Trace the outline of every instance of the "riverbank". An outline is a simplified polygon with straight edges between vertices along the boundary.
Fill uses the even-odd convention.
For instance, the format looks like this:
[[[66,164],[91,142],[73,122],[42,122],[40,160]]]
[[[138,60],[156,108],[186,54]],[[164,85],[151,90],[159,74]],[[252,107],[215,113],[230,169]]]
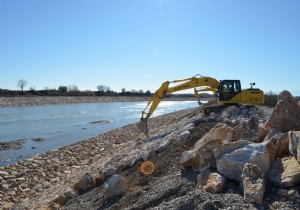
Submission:
[[[0,202],[0,209],[10,209],[16,205],[21,209],[38,209],[45,204],[51,203],[59,195],[66,190],[71,189],[86,172],[95,173],[99,172],[108,161],[114,157],[126,152],[138,142],[145,138],[145,135],[137,129],[137,124],[135,123],[111,131],[90,139],[86,140],[38,155],[28,159],[4,167],[0,167],[0,179],[1,183]],[[155,135],[176,124],[178,120],[182,118],[192,110],[185,110],[153,118],[149,120],[149,126],[151,129],[150,135]]]
[[[148,97],[118,97],[120,96],[115,97],[105,96],[101,97],[93,96],[54,96],[52,97],[45,96],[41,97],[0,97],[0,107],[15,106],[34,106],[45,105],[66,104],[88,103],[109,102],[128,102],[147,101],[151,99]]]
[[[44,96],[42,97],[0,97],[0,107],[21,106],[35,106],[44,105],[67,104],[88,103],[111,102],[131,102],[148,101],[152,98],[148,97],[138,97],[116,96],[54,96],[52,97]],[[169,101],[187,101],[194,100],[196,99],[192,97],[190,98],[179,98],[176,97],[172,98],[165,98],[162,100]]]
[[[117,202],[113,200],[111,204],[105,202],[98,192],[103,187],[97,188],[77,198],[75,196],[85,191],[73,191],[76,189],[89,186],[89,176],[99,176],[99,174],[106,174],[115,171],[127,177],[130,188],[128,195],[121,207],[127,207],[134,203],[141,194],[147,195],[146,190],[155,197],[144,198],[146,202],[150,202],[153,207],[159,204],[164,197],[169,198],[180,192],[192,192],[195,186],[194,179],[195,173],[191,171],[184,172],[182,180],[180,173],[179,157],[182,152],[192,146],[194,142],[200,138],[216,125],[216,121],[203,118],[199,108],[195,108],[176,112],[149,119],[150,139],[138,130],[136,123],[119,128],[90,139],[86,140],[38,155],[28,159],[0,168],[1,191],[0,196],[0,209],[10,209],[14,206],[20,209],[40,209],[44,206],[48,209],[57,209],[72,197],[75,197],[66,204],[65,209],[77,209],[79,204],[81,209],[99,209],[100,203],[104,201],[103,205],[112,205]],[[157,141],[161,142],[159,146],[153,160],[156,167],[155,175],[149,177],[141,174],[139,170],[139,159],[151,158],[153,154],[143,153],[148,146],[155,145]],[[169,146],[170,139],[187,138],[185,132],[181,133],[182,129],[190,129],[194,122],[199,124],[196,129],[192,129],[189,142]],[[233,194],[226,194],[228,204],[243,208],[250,206],[242,202],[242,198],[238,193]],[[201,196],[208,200],[213,196],[214,200],[223,200],[223,195],[212,195],[203,192]],[[151,188],[152,184],[158,186],[159,193]],[[168,144],[162,142],[164,136],[168,137]],[[265,108],[266,118],[270,112],[269,108]],[[99,185],[102,175],[94,181]],[[135,203],[140,207],[146,205]]]

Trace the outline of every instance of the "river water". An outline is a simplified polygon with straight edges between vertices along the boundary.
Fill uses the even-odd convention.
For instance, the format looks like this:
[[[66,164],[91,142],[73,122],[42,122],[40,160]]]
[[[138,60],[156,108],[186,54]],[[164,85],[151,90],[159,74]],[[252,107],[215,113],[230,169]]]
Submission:
[[[20,140],[24,143],[20,149],[0,151],[0,167],[27,158],[31,156],[86,139],[90,138],[119,127],[132,123],[138,122],[142,113],[148,102],[113,102],[111,103],[95,103],[71,104],[40,106],[8,107],[0,107],[0,142],[4,142]],[[162,101],[152,116],[156,116],[180,110],[196,107],[198,106],[197,101]]]

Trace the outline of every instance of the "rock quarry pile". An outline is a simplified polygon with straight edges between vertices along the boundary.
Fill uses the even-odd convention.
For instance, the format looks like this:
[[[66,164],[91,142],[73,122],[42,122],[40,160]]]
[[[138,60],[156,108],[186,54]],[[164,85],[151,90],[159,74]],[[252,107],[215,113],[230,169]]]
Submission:
[[[35,193],[39,198],[18,198],[18,202],[14,202],[9,196],[4,202],[5,194],[15,189],[13,198],[17,199],[19,191],[25,195],[24,191],[32,192],[30,184],[24,186],[16,184],[14,188],[10,188],[13,178],[17,183],[22,182],[22,176],[14,176],[9,167],[0,170],[2,207],[10,208],[14,206],[21,209],[41,208],[46,209],[75,209],[74,204],[79,205],[82,194],[91,197],[88,193],[97,187],[101,187],[101,196],[95,199],[103,209],[106,205],[112,209],[124,208],[124,206],[118,206],[118,200],[120,203],[134,192],[138,196],[126,209],[143,209],[156,206],[152,209],[164,209],[168,208],[181,209],[184,202],[197,202],[194,206],[185,205],[184,208],[213,208],[214,204],[210,202],[202,202],[200,198],[201,191],[213,194],[231,193],[236,190],[233,185],[238,186],[238,191],[243,197],[244,203],[230,203],[228,209],[237,209],[255,207],[264,204],[264,196],[268,190],[275,187],[279,189],[281,194],[291,199],[290,207],[300,208],[300,202],[299,190],[300,178],[300,105],[296,102],[288,91],[282,91],[278,98],[278,103],[269,117],[265,116],[263,110],[258,107],[249,108],[244,106],[230,106],[218,114],[212,113],[208,116],[204,116],[200,111],[188,111],[177,120],[171,119],[168,125],[155,125],[159,128],[148,137],[125,143],[114,138],[114,144],[124,146],[115,148],[116,153],[105,158],[92,159],[81,163],[79,167],[85,164],[89,166],[76,173],[71,170],[75,166],[67,162],[68,170],[58,172],[68,174],[68,181],[62,182],[59,176],[52,175],[52,179],[56,179],[59,186]],[[172,165],[171,171],[177,176],[176,180],[182,180],[182,173],[186,170],[190,170],[197,175],[194,179],[196,183],[194,190],[182,195],[176,191],[175,198],[164,196],[163,198],[155,201],[139,203],[138,198],[143,196],[149,188],[142,192],[137,191],[134,185],[124,173],[128,170],[131,175],[140,176],[139,172],[134,172],[133,168],[138,168],[141,162],[149,160],[159,159],[159,155],[169,151],[171,147],[179,147],[186,148],[178,158],[179,169]],[[214,127],[191,146],[190,142],[194,133],[203,122],[214,122]],[[156,179],[160,179],[160,185],[171,185],[176,183],[169,183],[167,178],[161,178],[164,173],[157,172]],[[38,160],[48,161],[41,155],[30,160],[36,165],[32,168],[38,171]],[[227,200],[220,200],[216,205],[224,206],[231,198]],[[68,152],[64,149],[68,156],[72,156],[69,148]],[[91,155],[97,156],[91,149]],[[181,185],[179,191],[186,188]],[[37,183],[40,177],[35,177]],[[43,188],[37,185],[31,187]],[[200,204],[194,199],[200,199]],[[114,202],[108,206],[108,201]],[[61,161],[56,157],[56,162]],[[103,147],[99,146],[99,151]]]
[[[270,117],[266,122],[259,118],[260,112],[256,112],[254,109],[246,110],[232,106],[226,109],[219,115],[212,113],[209,117],[222,122],[218,124],[196,143],[192,150],[185,151],[182,155],[180,161],[181,165],[185,167],[190,167],[199,172],[198,178],[198,187],[208,192],[215,193],[221,192],[225,190],[226,180],[234,180],[240,184],[240,188],[246,202],[261,204],[263,200],[268,183],[280,188],[292,188],[297,186],[300,182],[300,112],[300,106],[293,98],[289,92],[283,91],[279,96],[277,105],[274,109]],[[298,191],[292,190],[287,192],[299,199]],[[233,128],[224,122],[236,124]]]

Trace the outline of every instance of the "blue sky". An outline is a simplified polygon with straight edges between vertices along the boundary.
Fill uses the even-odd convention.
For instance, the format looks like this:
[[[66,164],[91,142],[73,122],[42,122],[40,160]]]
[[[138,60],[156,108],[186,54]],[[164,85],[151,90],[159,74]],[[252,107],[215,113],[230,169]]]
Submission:
[[[22,79],[28,80],[28,85],[25,89],[32,87],[36,89],[55,88],[61,85],[77,85],[80,90],[96,90],[96,85],[105,85],[116,91],[120,91],[123,87],[129,90],[150,90],[154,92],[164,81],[187,78],[199,74],[219,79],[240,79],[244,88],[248,88],[250,82],[256,82],[256,86],[266,92],[272,90],[276,92],[286,89],[293,92],[300,89],[300,0],[137,0],[0,0],[0,89],[17,89],[17,80]]]

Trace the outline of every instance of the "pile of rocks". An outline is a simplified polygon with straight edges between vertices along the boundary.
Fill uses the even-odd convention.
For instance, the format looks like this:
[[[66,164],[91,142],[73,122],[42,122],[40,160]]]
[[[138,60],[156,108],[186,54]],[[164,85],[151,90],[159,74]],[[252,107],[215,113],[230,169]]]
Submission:
[[[73,186],[70,194],[70,189],[66,191],[61,192],[58,197],[50,202],[50,206],[54,204],[60,206],[65,204],[68,200],[77,195],[90,190],[98,186],[104,185],[104,190],[103,194],[106,199],[126,193],[127,185],[125,178],[116,173],[133,167],[137,164],[144,161],[150,160],[157,154],[167,150],[170,146],[175,144],[180,145],[185,145],[190,138],[192,133],[198,125],[204,122],[220,120],[220,116],[224,113],[234,109],[231,113],[245,112],[244,118],[239,119],[240,124],[233,128],[229,124],[227,119],[234,120],[233,116],[240,117],[235,114],[225,119],[228,124],[223,123],[219,124],[210,132],[205,135],[205,141],[210,145],[208,148],[202,148],[205,155],[201,157],[194,151],[186,151],[187,157],[198,157],[203,159],[191,164],[194,169],[199,171],[199,167],[210,168],[214,168],[216,164],[213,158],[213,153],[206,152],[211,149],[210,146],[214,147],[221,145],[223,142],[219,139],[219,135],[228,142],[235,140],[238,141],[243,138],[251,138],[253,142],[257,142],[259,138],[257,128],[259,119],[264,122],[266,121],[262,110],[253,108],[249,109],[243,107],[229,107],[220,114],[214,118],[204,118],[202,113],[197,110],[190,112],[186,115],[179,118],[180,122],[175,124],[170,123],[169,126],[164,126],[157,132],[148,138],[142,139],[123,151],[116,154],[107,161],[103,161],[101,166],[97,172],[89,172],[78,178],[77,182]],[[225,182],[226,178],[222,175],[215,174],[210,176],[223,180],[225,187]],[[201,147],[202,143],[198,142],[194,147]],[[186,167],[191,166],[181,161],[182,165]],[[207,166],[200,166],[202,162]],[[212,189],[212,192],[219,192]],[[204,160],[212,160],[207,162]],[[48,209],[49,205],[45,205]],[[155,125],[159,128],[160,126]]]
[[[230,107],[225,110],[219,115],[211,114],[210,117],[224,122],[218,124],[212,129],[195,144],[193,149],[183,153],[180,162],[183,167],[190,167],[199,172],[198,179],[198,188],[214,193],[219,192],[223,192],[227,181],[234,180],[240,184],[240,189],[244,196],[244,201],[261,204],[266,190],[267,183],[271,183],[277,187],[284,188],[291,188],[288,193],[294,195],[293,198],[300,198],[298,192],[292,189],[300,183],[300,131],[295,131],[300,129],[300,107],[287,90],[280,93],[277,104],[268,120],[259,117],[264,114],[251,108],[247,111],[242,107]],[[231,123],[238,120],[239,123],[232,127],[225,123]],[[251,118],[244,118],[248,116]]]
[[[259,122],[261,123],[265,122],[266,118],[264,118],[264,113],[262,109],[257,109],[256,107],[252,106],[245,106],[243,105],[239,106],[235,106],[233,105],[223,109],[221,113],[213,113],[215,112],[210,113],[209,118],[214,119],[220,122],[223,122],[228,123],[232,125],[236,125],[248,119],[253,115],[257,115],[259,118]]]

